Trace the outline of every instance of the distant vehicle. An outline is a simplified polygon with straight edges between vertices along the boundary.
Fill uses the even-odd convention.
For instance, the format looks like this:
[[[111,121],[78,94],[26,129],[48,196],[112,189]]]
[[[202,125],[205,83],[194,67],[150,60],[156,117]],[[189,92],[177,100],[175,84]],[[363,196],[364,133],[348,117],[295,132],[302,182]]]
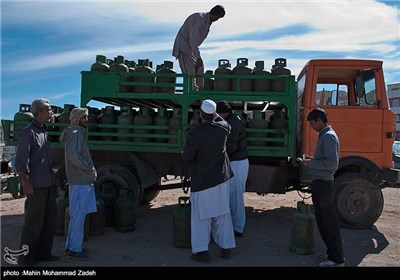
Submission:
[[[394,164],[394,166],[396,169],[400,169],[400,141],[394,141],[392,148],[392,156]]]

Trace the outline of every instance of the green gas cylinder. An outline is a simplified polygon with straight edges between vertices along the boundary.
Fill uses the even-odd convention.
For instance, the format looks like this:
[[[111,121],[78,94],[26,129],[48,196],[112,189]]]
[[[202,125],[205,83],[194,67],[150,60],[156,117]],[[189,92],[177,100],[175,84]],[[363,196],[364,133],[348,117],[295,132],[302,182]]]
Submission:
[[[110,66],[109,71],[110,72],[124,73],[128,73],[129,71],[129,70],[128,66],[124,64],[124,56],[120,55],[118,55],[115,59],[115,63]],[[119,88],[119,92],[122,93],[127,93],[128,91],[128,86],[124,85],[120,85]],[[124,79],[126,77],[122,75],[119,77],[121,77],[120,81],[128,81]]]
[[[219,77],[215,77],[214,84],[214,90],[217,91],[231,91],[232,87],[232,79],[223,77],[223,78]],[[220,59],[218,62],[218,67],[215,71],[215,75],[231,75],[232,73],[231,64],[230,64],[228,59]]]
[[[57,122],[64,125],[60,126],[58,126],[58,130],[61,131],[63,131],[70,123],[70,119],[69,119],[71,111],[76,107],[75,105],[71,104],[64,104],[64,108],[62,113],[58,115]]]
[[[113,226],[114,222],[114,206],[117,195],[116,187],[111,183],[106,182],[102,184],[101,189],[100,196],[103,200],[105,205],[105,225],[106,227]]]
[[[154,118],[154,125],[157,126],[168,126],[169,124],[169,119],[170,119],[167,114],[167,109],[163,108],[159,108],[157,114]],[[163,135],[167,134],[167,130],[165,129],[158,129],[154,130],[154,134],[163,134]],[[166,143],[168,142],[168,138],[154,138],[154,141],[157,142],[162,143]]]
[[[140,110],[139,115],[135,116],[133,122],[134,125],[153,125],[154,119],[153,121],[153,117],[150,114],[151,110],[147,107],[141,107]],[[134,128],[134,130],[133,131],[135,135],[140,134],[150,134],[152,133],[152,129],[144,128]],[[133,139],[134,142],[151,142],[153,138],[140,136],[138,137],[134,136]]]
[[[131,192],[125,189],[121,188],[119,190],[119,197],[116,199],[114,207],[114,227],[115,231],[122,232],[127,232],[134,231],[136,227],[136,204],[131,196]]]
[[[262,112],[258,111],[254,111],[253,116],[253,118],[248,121],[248,128],[268,129],[268,122],[263,116]],[[265,138],[269,137],[267,132],[248,132],[248,138],[255,137],[259,137],[259,138],[263,137]],[[248,139],[248,145],[251,146],[266,146],[267,142],[266,141],[258,140],[254,140]]]
[[[170,135],[179,136],[178,132],[182,127],[182,110],[180,109],[174,109],[172,118],[169,121],[169,127],[168,134]],[[173,144],[177,144],[178,142],[177,138],[169,138],[168,141],[168,143]]]
[[[117,118],[115,113],[114,106],[109,105],[104,108],[104,112],[98,118],[98,123],[101,124],[116,124]],[[115,133],[116,129],[111,127],[112,128],[106,127],[99,127],[98,130],[100,132],[109,133],[110,135],[104,136],[100,136],[100,139],[104,141],[112,141],[115,139],[114,138],[111,134]]]
[[[251,70],[248,66],[248,59],[246,58],[238,58],[236,67],[232,69],[232,75],[249,76],[251,75]],[[252,80],[250,79],[243,78],[237,79],[239,78],[233,78],[232,81],[232,90],[235,91],[237,90],[239,82],[240,82],[240,91],[252,91]]]
[[[89,214],[90,218],[89,229],[89,236],[99,236],[104,234],[105,220],[105,203],[98,193],[96,193],[96,205],[97,211]]]
[[[60,189],[58,192],[58,195],[56,199],[57,211],[57,218],[56,235],[63,235],[67,229],[66,230],[64,229],[65,213],[65,209],[67,208],[68,204],[68,198],[66,197],[66,193],[65,191]]]
[[[176,76],[172,74],[176,74],[176,72],[173,68],[173,62],[171,61],[164,61],[164,62],[160,68],[157,72],[157,74],[170,74],[173,76],[157,76],[156,81],[157,84],[170,84],[170,86],[157,86],[156,88],[156,92],[159,93],[163,93],[174,94],[175,92]]]
[[[30,105],[28,104],[20,104],[19,107],[19,112],[15,113],[14,117],[14,121],[22,121],[29,122],[33,119],[33,115],[30,111]],[[13,139],[14,141],[18,141],[22,130],[27,124],[14,124],[13,135]]]
[[[137,83],[154,83],[155,85],[155,76],[149,74],[153,74],[155,73],[154,69],[151,68],[151,61],[148,59],[139,59],[136,67],[134,73],[138,75],[133,76],[133,81]],[[135,93],[153,93],[155,92],[155,88],[154,86],[144,85],[135,85],[133,89]],[[144,74],[146,75],[141,75]]]
[[[213,91],[214,89],[214,78],[208,77],[205,76],[204,81],[204,88],[203,88],[204,90]],[[207,75],[212,75],[213,73],[213,71],[212,70],[208,70],[204,73]]]
[[[107,59],[106,56],[102,55],[96,55],[96,61],[95,63],[91,65],[90,71],[97,72],[108,72],[110,67],[107,63]]]
[[[20,190],[21,187],[20,182],[20,177],[18,176],[12,176],[7,178],[7,187],[9,192],[12,196],[14,198],[18,198],[18,197]]]
[[[121,113],[118,117],[117,120],[117,124],[120,125],[131,125],[133,124],[134,116],[133,112],[132,107],[128,106],[121,106]],[[126,133],[131,134],[133,130],[132,128],[117,128],[118,137],[118,141],[124,142],[131,141],[132,141],[132,136],[122,136],[120,135]]]
[[[275,63],[272,67],[271,72],[272,75],[283,75],[288,76],[292,73],[289,69],[285,68],[286,66],[286,59],[284,58],[275,58]],[[285,80],[281,78],[277,79],[272,79],[271,84],[272,91],[277,92],[284,92],[285,90]]]
[[[278,111],[273,113],[273,115],[270,122],[270,128],[277,129],[286,130],[288,127],[288,122],[287,115],[285,111]],[[283,133],[269,133],[269,138],[274,138],[281,141],[272,142],[271,140],[268,144],[270,146],[278,147],[282,147],[286,144],[283,142],[285,134]]]
[[[314,238],[315,218],[311,211],[310,205],[305,204],[302,200],[297,203],[297,209],[292,218],[291,231],[290,247],[290,251],[301,255],[310,254],[314,253],[314,247],[315,245]]]
[[[178,207],[173,213],[173,243],[174,247],[187,248],[191,248],[191,209],[189,197],[178,197]]]
[[[266,92],[270,91],[271,85],[271,80],[269,79],[254,79],[252,80],[253,86],[253,91],[259,91]],[[264,70],[264,61],[256,61],[255,63],[255,67],[252,72],[253,77],[254,76],[269,76],[271,72]]]

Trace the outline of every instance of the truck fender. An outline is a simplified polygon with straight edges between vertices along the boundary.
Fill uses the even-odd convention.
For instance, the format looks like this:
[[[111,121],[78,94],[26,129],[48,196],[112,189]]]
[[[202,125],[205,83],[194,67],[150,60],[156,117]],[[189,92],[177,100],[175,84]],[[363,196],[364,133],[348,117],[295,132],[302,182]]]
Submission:
[[[365,158],[354,156],[350,156],[348,157],[344,157],[339,160],[339,164],[338,169],[335,174],[335,178],[345,173],[350,173],[348,172],[356,173],[360,173],[367,177],[371,181],[379,185],[382,183],[383,179],[382,175],[382,171],[376,164],[369,160]]]

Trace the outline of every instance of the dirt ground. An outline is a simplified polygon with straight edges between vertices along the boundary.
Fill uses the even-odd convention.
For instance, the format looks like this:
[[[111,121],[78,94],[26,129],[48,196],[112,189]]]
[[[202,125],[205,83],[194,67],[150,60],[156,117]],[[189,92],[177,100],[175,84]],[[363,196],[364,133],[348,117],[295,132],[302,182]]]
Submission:
[[[64,255],[64,248],[65,236],[55,236],[53,250],[54,255],[62,256],[61,261],[51,262],[43,262],[38,265],[45,267],[82,267],[94,269],[98,267],[280,267],[315,267],[321,259],[317,256],[324,252],[325,248],[316,228],[315,231],[315,254],[301,255],[294,253],[289,250],[292,217],[295,211],[297,202],[303,199],[296,192],[280,195],[259,196],[253,193],[245,193],[245,200],[247,219],[245,231],[243,237],[236,239],[237,247],[232,250],[232,257],[228,260],[223,259],[219,256],[220,248],[212,243],[209,248],[212,260],[211,264],[202,264],[190,260],[191,250],[187,248],[177,248],[173,246],[173,213],[178,207],[178,197],[186,196],[181,189],[163,191],[147,206],[140,206],[136,213],[136,230],[124,233],[114,231],[112,227],[107,227],[103,235],[89,238],[83,246],[90,249],[91,259],[87,261],[75,261],[67,259]],[[383,213],[380,218],[371,229],[360,230],[342,229],[343,244],[347,267],[400,267],[400,225],[399,221],[400,205],[400,188],[385,188],[383,192],[385,201]],[[8,192],[0,195],[1,205],[1,266],[9,269],[17,266],[7,263],[4,259],[5,247],[14,250],[18,249],[23,220],[23,212],[24,198],[14,200]],[[306,199],[306,203],[310,204],[312,199]]]

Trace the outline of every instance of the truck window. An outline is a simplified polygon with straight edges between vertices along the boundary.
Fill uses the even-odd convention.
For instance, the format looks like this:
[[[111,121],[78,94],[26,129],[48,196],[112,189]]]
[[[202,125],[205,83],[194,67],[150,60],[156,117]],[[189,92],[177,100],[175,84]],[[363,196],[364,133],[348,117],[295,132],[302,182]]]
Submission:
[[[348,86],[344,84],[325,84],[319,83],[317,84],[316,99],[316,104],[319,106],[348,106],[349,102],[348,92]]]
[[[372,106],[377,104],[376,91],[375,79],[375,75],[373,71],[371,70],[366,70],[365,72],[364,70],[362,75],[364,82],[365,94],[362,98],[357,98],[358,100],[358,104],[361,106]]]

